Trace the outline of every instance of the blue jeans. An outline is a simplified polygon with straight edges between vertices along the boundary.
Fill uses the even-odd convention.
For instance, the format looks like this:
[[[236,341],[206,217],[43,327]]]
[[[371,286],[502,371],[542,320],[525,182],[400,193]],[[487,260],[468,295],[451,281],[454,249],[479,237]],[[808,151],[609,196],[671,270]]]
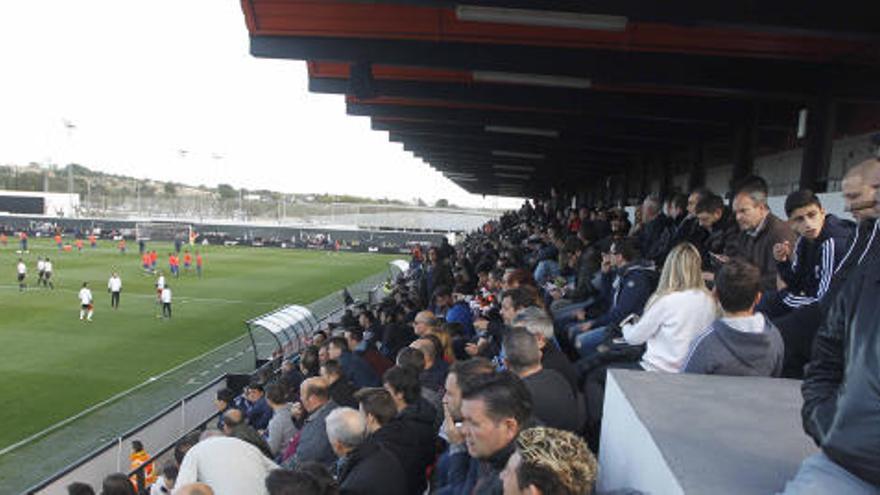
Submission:
[[[575,335],[573,340],[574,346],[581,358],[585,358],[591,356],[596,353],[599,345],[603,343],[607,335],[607,327],[600,327]]]
[[[556,328],[565,328],[572,323],[576,321],[575,314],[577,310],[583,309],[585,310],[596,303],[595,299],[591,298],[586,299],[586,300],[569,304],[562,307],[554,311],[553,315],[554,323]]]
[[[836,494],[859,495],[880,495],[880,487],[870,484],[855,476],[820,452],[804,460],[794,478],[787,483],[781,495],[813,495]]]

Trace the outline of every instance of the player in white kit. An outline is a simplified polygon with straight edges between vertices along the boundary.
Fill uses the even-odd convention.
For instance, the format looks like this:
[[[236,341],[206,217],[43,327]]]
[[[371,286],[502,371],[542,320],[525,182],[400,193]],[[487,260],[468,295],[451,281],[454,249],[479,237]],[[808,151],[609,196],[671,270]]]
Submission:
[[[81,320],[87,319],[87,321],[92,321],[93,311],[93,300],[92,293],[88,286],[88,282],[83,282],[82,288],[79,292],[79,299],[81,304],[80,319]]]

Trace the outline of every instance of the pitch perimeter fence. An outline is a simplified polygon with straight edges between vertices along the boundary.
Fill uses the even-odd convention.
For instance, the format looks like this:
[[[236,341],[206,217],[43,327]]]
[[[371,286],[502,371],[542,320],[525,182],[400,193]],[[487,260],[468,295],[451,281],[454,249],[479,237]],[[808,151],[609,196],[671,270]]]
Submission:
[[[217,412],[213,402],[217,390],[228,386],[237,390],[255,374],[265,370],[255,368],[261,351],[255,347],[272,345],[267,342],[253,342],[246,333],[242,336],[121,393],[35,435],[0,451],[0,493],[17,493],[63,495],[67,493],[66,486],[75,481],[86,482],[97,488],[108,473],[130,471],[129,455],[131,440],[139,439],[153,456],[154,469],[161,469],[161,463],[170,458],[175,442],[188,432],[204,427],[217,418]],[[389,276],[395,275],[393,264],[388,270],[376,274],[348,287],[348,291],[356,300],[367,302],[381,299],[382,285]],[[305,305],[320,324],[339,318],[345,307],[341,290]],[[132,474],[142,482],[143,470],[135,470]],[[277,365],[277,361],[268,363],[267,367]]]

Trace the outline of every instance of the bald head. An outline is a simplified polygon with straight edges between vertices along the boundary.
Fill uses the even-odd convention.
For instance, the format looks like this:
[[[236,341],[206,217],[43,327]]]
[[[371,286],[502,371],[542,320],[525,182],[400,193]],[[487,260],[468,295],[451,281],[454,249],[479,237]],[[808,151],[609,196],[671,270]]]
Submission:
[[[242,424],[244,421],[244,416],[243,412],[239,409],[231,408],[223,413],[223,420],[224,428],[227,432]]]
[[[877,206],[880,192],[880,160],[873,158],[864,161],[853,167],[848,171],[843,180],[841,186],[844,197],[846,211],[850,212],[858,222],[880,216]]]

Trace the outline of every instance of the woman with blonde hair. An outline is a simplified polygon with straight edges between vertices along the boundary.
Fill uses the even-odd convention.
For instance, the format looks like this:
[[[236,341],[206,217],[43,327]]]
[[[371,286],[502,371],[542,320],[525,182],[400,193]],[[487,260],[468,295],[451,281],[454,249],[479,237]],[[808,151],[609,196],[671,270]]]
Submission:
[[[667,257],[662,270],[657,289],[648,300],[641,318],[621,325],[623,336],[627,343],[634,345],[648,344],[640,362],[641,367],[649,371],[680,372],[693,340],[717,318],[717,303],[706,288],[701,269],[702,263],[700,254],[696,247],[689,243],[682,243],[673,248]]]

